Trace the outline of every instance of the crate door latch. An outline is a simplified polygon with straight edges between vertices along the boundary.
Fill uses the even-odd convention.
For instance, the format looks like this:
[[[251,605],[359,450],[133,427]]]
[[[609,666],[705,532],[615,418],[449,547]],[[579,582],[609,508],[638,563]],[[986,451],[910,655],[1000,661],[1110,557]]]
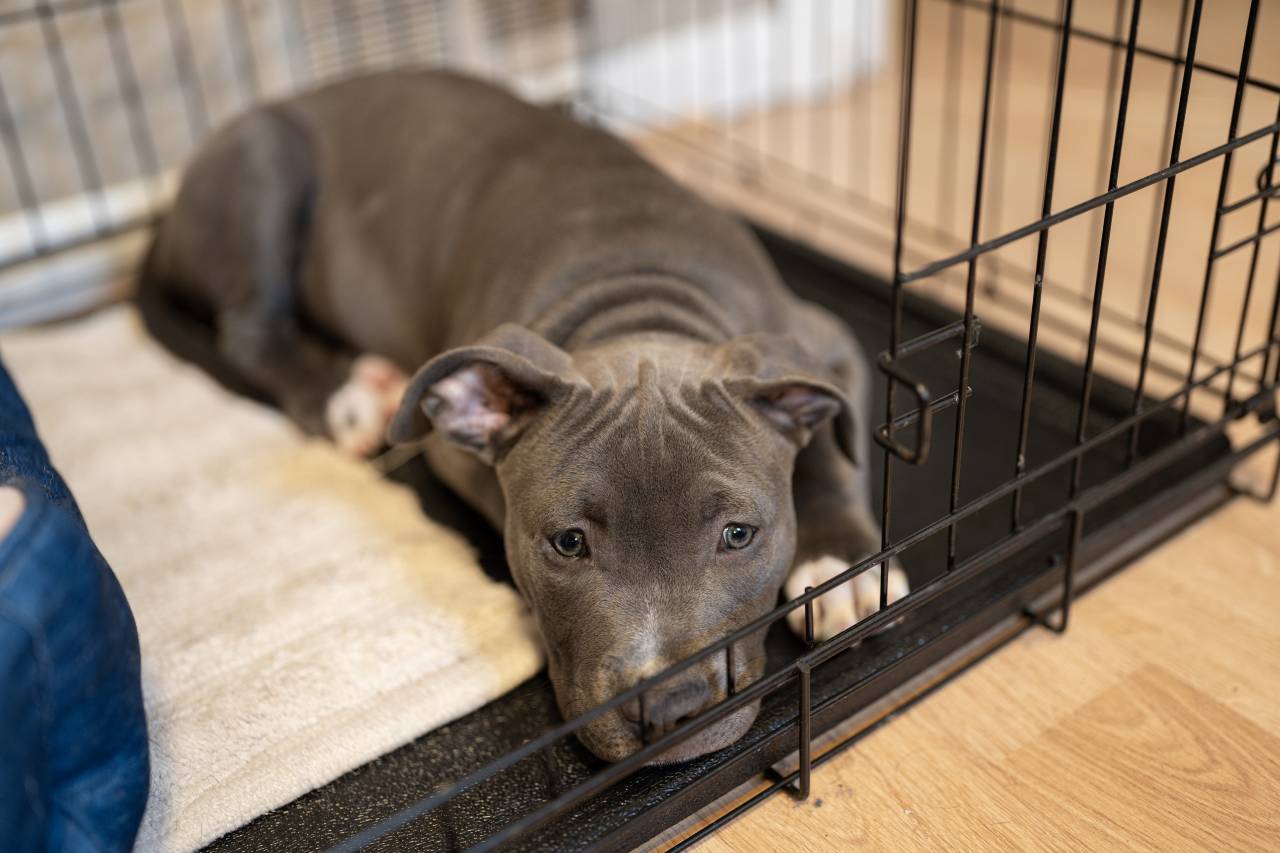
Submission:
[[[954,338],[964,337],[965,323],[963,319],[901,344],[894,355],[890,350],[881,351],[877,359],[878,368],[889,378],[890,383],[897,383],[906,387],[914,397],[913,409],[893,418],[892,423],[881,424],[874,433],[875,441],[902,460],[914,465],[921,465],[927,460],[931,444],[933,415],[958,405],[960,394],[959,389],[935,400],[927,385],[901,366],[903,360]],[[910,447],[894,438],[892,433],[918,423],[914,447]],[[979,318],[974,316],[967,347],[972,350],[978,343],[981,326]],[[964,388],[965,398],[972,396],[972,385]]]

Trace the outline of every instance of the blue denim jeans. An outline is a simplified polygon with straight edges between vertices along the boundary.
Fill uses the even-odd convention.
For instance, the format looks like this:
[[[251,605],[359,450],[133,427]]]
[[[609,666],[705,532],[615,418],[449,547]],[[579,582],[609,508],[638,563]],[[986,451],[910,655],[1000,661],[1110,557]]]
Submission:
[[[92,541],[74,499],[52,465],[36,433],[26,406],[0,361],[0,482],[22,491],[27,505],[16,525],[0,543],[0,837],[3,850],[32,851],[128,850],[132,847],[147,796],[149,776],[148,745],[141,690],[139,642],[133,617],[118,581]]]

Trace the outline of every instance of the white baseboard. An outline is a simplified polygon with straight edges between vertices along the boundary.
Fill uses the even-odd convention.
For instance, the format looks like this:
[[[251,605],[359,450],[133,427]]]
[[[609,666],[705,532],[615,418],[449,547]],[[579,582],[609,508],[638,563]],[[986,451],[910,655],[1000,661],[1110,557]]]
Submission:
[[[91,201],[86,195],[49,202],[35,211],[19,211],[0,218],[0,265],[13,264],[0,271],[0,329],[43,322],[82,312],[100,304],[118,299],[126,293],[146,247],[150,228],[135,227],[104,239],[97,239],[92,204],[106,217],[106,227],[113,230],[131,223],[144,222],[168,205],[176,180],[173,171],[154,179],[133,181],[108,187]],[[28,222],[31,216],[38,217],[47,246],[55,250],[28,261],[13,263],[35,251]]]
[[[142,228],[124,232],[111,238],[86,244],[17,265],[0,272],[0,330],[43,323],[86,312],[98,306],[122,299],[132,292],[134,276],[150,238],[150,229]]]

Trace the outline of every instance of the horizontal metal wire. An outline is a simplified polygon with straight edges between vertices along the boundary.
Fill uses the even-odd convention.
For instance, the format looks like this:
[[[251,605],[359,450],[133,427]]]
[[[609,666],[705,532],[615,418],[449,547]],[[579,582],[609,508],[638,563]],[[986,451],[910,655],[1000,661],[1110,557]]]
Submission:
[[[1015,21],[1059,32],[1063,29],[1060,22],[1036,13],[1006,5],[999,6],[997,14]],[[1128,40],[1107,35],[1078,26],[1072,26],[1070,32],[1072,37],[1096,43],[1118,50],[1128,48]],[[1161,60],[1175,66],[1186,65],[1185,60],[1181,57],[1153,47],[1137,44],[1134,53],[1148,58]],[[1192,66],[1195,70],[1235,82],[1238,72],[1214,64],[1197,61]],[[1280,82],[1249,76],[1245,78],[1246,85],[1272,93],[1280,94]],[[981,0],[947,0],[945,1],[985,12],[990,8],[990,4]]]
[[[584,727],[594,720],[709,657],[783,619],[789,613],[969,517],[1018,489],[1049,475],[1080,456],[1124,435],[1130,428],[1174,407],[1182,398],[1226,372],[1230,366],[1220,366],[1193,383],[1135,415],[1123,419],[1052,460],[1011,479],[846,570],[681,661],[617,694],[614,698],[550,730],[461,779],[332,847],[331,851],[354,851],[400,828],[458,795]],[[617,763],[610,766],[486,842],[497,843],[537,824],[635,771],[667,749],[785,683],[794,674],[797,663],[815,667],[874,632],[923,605],[968,577],[978,565],[969,561],[865,619],[795,660],[787,667],[756,682]],[[1195,429],[1180,440],[1137,463],[1117,477],[1080,491],[1073,500],[988,548],[985,555],[1000,554],[1044,535],[1071,513],[1096,507],[1220,434],[1235,417],[1228,415]],[[1254,358],[1280,342],[1278,338],[1241,355],[1243,360]],[[1267,435],[1267,442],[1276,438],[1278,427]]]
[[[1234,202],[1229,203],[1223,207],[1222,211],[1224,214],[1233,212],[1249,205],[1267,198],[1273,198],[1280,195],[1280,187],[1274,186],[1268,186],[1255,192]]]
[[[1274,122],[1193,157],[1102,194],[992,239],[975,244],[968,249],[926,265],[914,271],[902,273],[898,281],[904,284],[930,277],[957,264],[968,261],[1106,205],[1222,156],[1280,131],[1280,122]]]
[[[514,822],[472,849],[488,851],[545,823],[549,819],[634,772],[665,751],[738,709],[786,684],[790,679],[831,659],[915,609],[968,582],[995,559],[1062,526],[1067,517],[1083,509],[1099,505],[1144,478],[1167,466],[1176,456],[1189,452],[1220,433],[1220,425],[1208,425],[1187,436],[1182,442],[1130,469],[1126,474],[1081,493],[1073,504],[1041,519],[974,558],[970,558],[909,595],[915,602],[907,608],[895,603],[862,620],[794,661],[786,668],[754,683],[736,696],[723,701],[622,761],[611,765],[544,806]],[[1280,425],[1275,425],[1232,459],[1248,455],[1280,438]],[[388,829],[358,836],[362,843],[356,846],[339,845],[333,851],[352,851],[395,830]]]
[[[1275,223],[1254,234],[1236,241],[1226,246],[1213,251],[1211,257],[1215,260],[1235,252],[1242,248],[1252,245],[1261,241],[1271,234],[1280,229],[1280,223]]]
[[[779,190],[779,202],[802,212],[808,218],[824,222],[839,220],[836,224],[850,236],[866,241],[886,239],[884,235],[852,219],[848,210],[821,206],[789,191]],[[714,145],[704,144],[677,131],[656,128],[647,132],[682,147],[689,155],[703,157],[745,174],[742,180],[751,183],[753,164],[748,156],[741,161],[730,159],[716,150]],[[776,176],[778,169],[789,173],[807,189],[875,207],[882,207],[882,203],[847,188],[826,181],[820,176],[780,160],[776,166],[769,164],[770,174]],[[998,255],[987,255],[982,260],[1001,275],[989,284],[1005,290],[1005,277],[1035,282],[1034,270]],[[918,220],[907,218],[907,228],[914,235],[924,233],[940,243],[950,244],[957,253],[963,249],[964,241]],[[1059,279],[1047,276],[1043,283],[1051,293],[1087,303],[1091,300]],[[1104,319],[1143,329],[1145,322],[1104,304],[1100,309]],[[1189,343],[1159,328],[1153,328],[1153,340],[1164,346],[1190,352]],[[1169,376],[1181,376],[1183,370],[1153,359],[1151,369]],[[907,256],[924,262],[928,259],[924,250],[909,246],[903,249]],[[1122,354],[1133,354],[1116,346],[1104,337],[1099,339],[1099,348]],[[590,113],[617,119],[619,115],[600,106],[588,107]],[[1202,358],[1210,365],[1222,364],[1219,359],[1203,353]],[[1047,315],[1042,322],[1066,327],[1061,321]],[[744,151],[755,150],[741,142]],[[1018,290],[1007,288],[1016,295]]]

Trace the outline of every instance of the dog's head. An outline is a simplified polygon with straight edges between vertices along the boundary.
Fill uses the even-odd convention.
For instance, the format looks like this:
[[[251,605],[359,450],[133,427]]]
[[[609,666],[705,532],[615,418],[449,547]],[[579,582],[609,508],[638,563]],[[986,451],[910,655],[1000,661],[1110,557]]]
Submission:
[[[389,431],[393,443],[417,439],[431,429],[495,466],[506,499],[505,546],[514,580],[531,607],[544,640],[561,713],[573,718],[723,637],[774,607],[795,551],[796,526],[791,488],[795,456],[816,428],[834,419],[837,437],[851,455],[854,447],[852,411],[840,391],[823,381],[797,345],[777,336],[754,335],[695,350],[659,339],[604,346],[570,355],[522,327],[504,325],[475,346],[451,350],[428,362],[414,377]],[[619,760],[727,695],[726,655],[715,654],[646,691],[644,697],[598,717],[579,732],[584,744],[605,760]],[[661,762],[687,759],[728,745],[747,731],[759,707],[753,704],[727,716],[660,756]],[[763,632],[735,644],[733,680],[739,690],[760,677],[764,668]]]

